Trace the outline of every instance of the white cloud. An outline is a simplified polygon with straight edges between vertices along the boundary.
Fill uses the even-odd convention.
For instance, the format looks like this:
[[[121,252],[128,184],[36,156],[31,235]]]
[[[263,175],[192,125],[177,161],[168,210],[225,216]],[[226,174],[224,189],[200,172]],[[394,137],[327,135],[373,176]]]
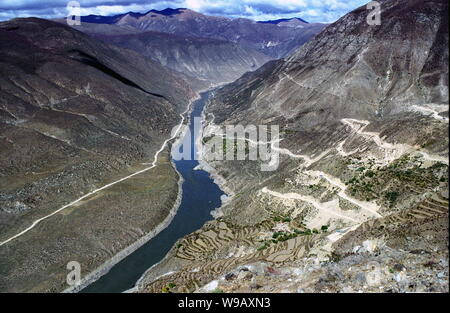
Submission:
[[[297,10],[305,8],[308,6],[307,0],[243,0],[242,2],[252,5],[265,5],[270,6],[275,8],[291,10]]]
[[[284,18],[297,16],[311,22],[333,22],[348,12],[366,3],[368,0],[230,0],[225,1],[221,0],[184,0],[185,7],[207,14],[220,15],[227,15],[231,17],[245,17],[257,20]]]
[[[368,2],[368,0],[78,0],[81,5],[81,11],[83,15],[95,14],[104,15],[111,15],[123,13],[130,11],[139,12],[145,12],[151,9],[156,9],[160,10],[169,7],[173,8],[184,7],[206,14],[234,17],[245,17],[260,20],[295,17],[300,17],[311,22],[333,22],[346,13]],[[34,16],[48,18],[60,17],[67,14],[66,5],[69,0],[0,0],[0,21],[14,17]]]

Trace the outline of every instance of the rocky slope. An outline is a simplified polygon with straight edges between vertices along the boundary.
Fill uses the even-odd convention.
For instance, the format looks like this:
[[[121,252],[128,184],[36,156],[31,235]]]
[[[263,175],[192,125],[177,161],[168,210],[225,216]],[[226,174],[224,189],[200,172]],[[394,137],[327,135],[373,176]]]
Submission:
[[[446,104],[448,100],[448,69],[446,65],[448,61],[448,20],[441,14],[446,11],[443,4],[427,2],[422,6],[418,1],[408,1],[404,8],[393,1],[383,2],[384,14],[384,22],[378,27],[372,27],[366,24],[366,11],[364,7],[354,11],[328,27],[314,39],[285,60],[261,70],[265,74],[251,74],[224,89],[221,101],[230,112],[243,109],[243,103],[259,109],[252,111],[252,117],[245,116],[246,120],[258,121],[275,115],[295,122],[297,127],[307,128],[325,121],[336,121],[343,117],[351,117],[365,119],[381,119],[395,113],[417,109],[413,106],[431,103]],[[257,89],[251,96],[247,96],[250,90]],[[259,81],[263,76],[265,81]]]
[[[232,19],[223,17],[209,16],[187,9],[168,9],[161,11],[152,10],[144,14],[132,13],[123,14],[111,17],[92,16],[88,17],[82,17],[81,21],[88,23],[96,23],[114,25],[128,28],[134,28],[139,31],[149,31],[169,33],[190,37],[195,37],[208,38],[231,42],[239,44],[243,47],[250,48],[266,55],[272,58],[281,58],[289,54],[294,50],[309,40],[324,28],[325,24],[318,24],[302,23],[301,27],[291,27],[294,25],[299,26],[296,21],[291,21],[288,25],[268,23],[260,23],[247,19]]]
[[[143,162],[152,162],[155,153],[170,135],[171,128],[181,122],[180,114],[196,95],[184,80],[158,63],[146,59],[133,52],[103,43],[62,24],[33,18],[0,22],[0,243],[22,231],[36,221],[92,190],[147,167]],[[155,227],[167,216],[177,198],[178,178],[164,154],[157,168],[101,192],[47,219],[24,235],[0,246],[0,291],[55,291],[65,289],[65,264],[73,260],[79,261],[86,274]]]
[[[178,242],[165,260],[147,273],[140,283],[139,290],[145,292],[190,292],[194,291],[243,292],[409,292],[413,291],[448,292],[448,3],[444,1],[421,1],[392,0],[381,1],[382,25],[370,27],[366,22],[368,11],[363,7],[356,9],[325,29],[311,41],[284,60],[270,62],[258,70],[217,91],[207,110],[209,126],[205,129],[204,142],[210,140],[216,127],[229,124],[279,125],[282,141],[269,144],[280,157],[279,167],[273,172],[261,172],[261,161],[215,161],[210,163],[234,197],[216,213],[218,219],[208,223],[201,229]],[[245,142],[246,152],[256,145],[247,139],[224,138],[223,149],[236,151],[238,142]]]

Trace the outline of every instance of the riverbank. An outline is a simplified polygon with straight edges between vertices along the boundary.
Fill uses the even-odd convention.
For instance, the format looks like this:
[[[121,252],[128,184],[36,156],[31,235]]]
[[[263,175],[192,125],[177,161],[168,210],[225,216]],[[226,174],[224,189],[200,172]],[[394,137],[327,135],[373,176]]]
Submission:
[[[124,256],[121,261],[108,264],[109,270],[100,278],[81,292],[129,292],[135,289],[136,283],[148,270],[161,262],[178,240],[202,227],[204,223],[212,219],[211,211],[220,206],[223,192],[214,182],[208,173],[204,171],[193,171],[198,164],[197,160],[172,160],[170,165],[174,165],[179,176],[186,177],[180,182],[183,191],[182,198],[177,204],[178,210],[173,210],[172,217],[161,231],[142,244],[136,245],[124,252]],[[191,114],[185,119],[191,122],[195,117],[199,117],[210,94],[205,91],[190,109]],[[194,145],[195,137],[183,137],[188,128],[182,130],[172,147],[175,147],[180,144],[182,139],[191,141],[190,145]],[[189,123],[190,132],[193,133],[194,123]]]
[[[203,171],[207,173],[211,179],[225,194],[220,197],[221,205],[208,213],[215,219],[221,216],[221,208],[228,204],[231,200],[234,194],[232,190],[228,188],[226,179],[220,175],[218,171],[206,161],[202,159],[203,151],[202,141],[203,139],[203,130],[207,122],[206,115],[207,106],[209,102],[208,100],[204,107],[200,116],[201,118],[201,125],[200,130],[198,133],[198,137],[194,139],[195,147],[197,152],[196,157],[198,165],[193,168],[194,171]],[[142,291],[143,287],[153,281],[170,274],[177,270],[174,268],[169,271],[165,269],[166,264],[176,255],[176,248],[184,238],[180,238],[171,248],[161,261],[153,265],[147,269],[137,282],[135,287],[126,292],[138,292]],[[192,120],[188,121],[192,123]]]
[[[223,216],[222,208],[230,202],[234,196],[234,191],[228,187],[227,180],[220,174],[218,170],[203,158],[204,153],[203,148],[203,132],[206,127],[213,123],[214,119],[210,121],[207,120],[207,111],[210,101],[208,101],[203,110],[201,117],[201,132],[197,141],[196,140],[196,144],[198,155],[197,154],[199,165],[194,170],[203,170],[209,173],[215,184],[216,184],[227,194],[222,197],[222,205],[211,212],[212,216],[216,219]]]
[[[107,273],[118,263],[141,247],[147,242],[156,236],[170,224],[176,214],[181,202],[183,178],[176,168],[175,164],[171,161],[172,168],[174,169],[178,176],[178,190],[177,197],[169,213],[163,221],[154,229],[118,253],[112,258],[108,260],[81,280],[81,283],[77,286],[70,287],[64,290],[63,293],[75,293],[81,291]],[[162,147],[167,146],[164,150],[171,147],[170,140],[175,140],[173,144],[177,145],[184,136],[187,131],[182,126],[187,119],[187,117],[185,116],[180,123],[180,127],[178,129],[179,134],[174,134],[175,138],[166,140]],[[192,109],[192,104],[200,99],[200,93],[197,96],[191,100],[187,109],[181,115],[189,115]]]
[[[178,192],[177,197],[173,206],[169,214],[162,223],[159,224],[156,228],[145,235],[129,246],[118,253],[111,259],[107,261],[93,272],[92,272],[83,279],[79,285],[75,287],[71,287],[63,291],[63,293],[76,293],[82,290],[94,282],[107,273],[118,263],[134,252],[141,247],[147,242],[156,236],[170,224],[176,214],[178,209],[181,202],[183,178],[174,167],[179,176],[178,185]]]

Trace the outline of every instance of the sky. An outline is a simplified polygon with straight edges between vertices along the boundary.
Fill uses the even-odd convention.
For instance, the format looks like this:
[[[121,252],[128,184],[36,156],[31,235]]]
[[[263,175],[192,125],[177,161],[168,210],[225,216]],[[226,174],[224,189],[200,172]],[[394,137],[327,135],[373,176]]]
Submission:
[[[146,12],[152,9],[161,10],[167,8],[188,8],[204,14],[232,17],[242,17],[257,20],[270,20],[284,18],[299,17],[309,22],[319,22],[328,23],[333,22],[350,11],[370,1],[368,0],[77,0],[81,7],[81,15],[97,14],[102,15],[112,15],[130,12]],[[6,20],[16,17],[27,17],[32,16],[44,18],[51,18],[67,16],[69,11],[67,9],[68,0],[0,0],[0,20]]]

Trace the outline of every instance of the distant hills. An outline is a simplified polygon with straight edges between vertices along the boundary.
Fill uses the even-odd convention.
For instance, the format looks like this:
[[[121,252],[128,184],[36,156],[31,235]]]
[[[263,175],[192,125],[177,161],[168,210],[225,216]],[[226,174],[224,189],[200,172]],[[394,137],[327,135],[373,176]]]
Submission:
[[[256,23],[265,24],[273,24],[281,26],[287,26],[296,25],[309,24],[309,22],[308,22],[303,19],[295,17],[296,18],[292,18],[288,19],[288,18],[272,20],[264,21],[259,21]]]
[[[255,70],[272,59],[268,56],[258,51],[232,42],[216,39],[185,36],[150,31],[133,34],[111,35],[92,34],[93,36],[115,45],[133,50],[171,69],[202,81],[208,86],[234,81],[246,72]],[[204,87],[203,83],[200,87]]]
[[[92,23],[109,24],[113,24],[120,20],[123,17],[127,15],[137,18],[148,15],[152,17],[156,17],[158,15],[169,16],[173,16],[184,12],[188,10],[187,8],[178,8],[174,9],[170,8],[167,8],[163,10],[155,10],[153,9],[145,13],[133,12],[129,12],[121,14],[111,16],[93,15],[81,16],[81,22]],[[272,24],[279,25],[287,22],[298,21],[306,24],[310,23],[301,18],[296,17],[292,18],[286,18],[273,20],[261,21],[257,21],[257,23],[264,24]]]
[[[81,17],[82,24],[74,28],[109,43],[133,50],[173,70],[198,80],[187,79],[195,89],[202,89],[206,86],[234,81],[246,72],[255,70],[270,60],[287,57],[299,47],[312,38],[324,28],[326,24],[309,23],[300,18],[284,19],[257,22],[249,19],[214,16],[209,16],[184,8],[169,8],[162,10],[153,10],[143,13],[130,12],[112,16],[89,15]]]
[[[185,8],[171,9],[173,8],[169,8],[162,10],[151,10],[145,13],[134,12],[130,12],[111,16],[93,15],[83,16],[81,18],[81,22],[91,23],[106,24],[113,24],[120,20],[123,17],[127,15],[137,18],[150,14],[150,15],[155,14],[166,16],[170,16],[182,13]]]
[[[272,58],[282,58],[287,56],[322,30],[327,24],[309,23],[300,18],[284,19],[257,22],[249,19],[214,16],[205,15],[186,8],[168,8],[163,10],[151,10],[145,13],[130,12],[113,16],[90,15],[81,17],[81,23],[116,25],[130,32],[142,32],[149,31],[174,34],[184,36],[199,37],[227,41],[238,44],[246,48],[251,48]],[[96,32],[106,32],[96,27]]]

